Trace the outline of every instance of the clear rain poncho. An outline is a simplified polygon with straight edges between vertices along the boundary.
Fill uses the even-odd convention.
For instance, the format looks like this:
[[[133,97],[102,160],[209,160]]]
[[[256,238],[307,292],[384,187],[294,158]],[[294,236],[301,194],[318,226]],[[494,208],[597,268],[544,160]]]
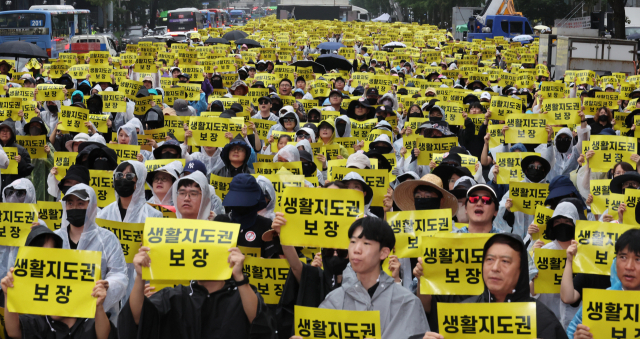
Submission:
[[[179,161],[174,161],[161,167],[152,172],[163,172],[167,173],[173,177],[177,181],[180,175],[183,171],[183,164]],[[152,204],[167,205],[173,205],[172,193],[170,189],[161,201],[154,191],[152,186],[152,196],[147,202]]]
[[[129,136],[130,139],[128,145],[138,145],[138,139],[136,129],[136,125],[130,122],[129,122],[118,128],[116,135],[119,135],[121,130],[125,132],[127,136]]]
[[[275,216],[276,193],[272,183],[269,179],[261,175],[256,178],[257,182],[260,186],[265,196],[268,196],[270,200],[266,207],[262,210],[257,213],[266,218],[273,220]]]
[[[198,171],[188,175],[177,180],[172,187],[172,198],[175,205],[178,200],[178,186],[180,182],[186,180],[190,180],[196,182],[199,186],[202,192],[200,206],[198,216],[198,220],[208,220],[210,215],[211,207],[211,194],[208,181],[204,174]],[[183,218],[179,210],[180,207],[176,205],[176,218],[181,219]]]
[[[223,148],[222,147],[218,147],[211,157],[205,151],[204,147],[200,147],[200,152],[195,152],[191,154],[191,160],[197,160],[202,162],[205,166],[208,174],[213,173],[214,170],[223,166],[225,166],[220,156]]]
[[[85,219],[84,230],[78,242],[77,249],[81,250],[98,251],[102,253],[101,260],[101,279],[109,281],[109,287],[106,298],[103,305],[106,312],[111,312],[110,320],[115,324],[120,310],[119,303],[126,295],[128,283],[127,270],[125,259],[122,250],[120,242],[113,232],[103,228],[99,227],[95,221],[98,212],[96,192],[90,186],[83,184],[78,184],[67,190],[67,195],[72,193],[77,190],[83,190],[87,192],[90,198]],[[63,248],[70,249],[69,240],[68,228],[73,226],[67,221],[66,210],[66,202],[62,201],[63,212],[61,228],[55,231],[63,240]]]

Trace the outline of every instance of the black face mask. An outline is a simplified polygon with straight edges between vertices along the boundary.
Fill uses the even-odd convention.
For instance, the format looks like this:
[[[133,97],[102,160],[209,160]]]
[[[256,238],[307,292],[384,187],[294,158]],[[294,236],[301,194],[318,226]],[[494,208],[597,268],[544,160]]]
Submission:
[[[349,258],[341,258],[337,256],[333,256],[329,257],[323,257],[323,265],[325,271],[332,275],[342,275],[342,273],[346,268],[349,262]]]
[[[81,227],[84,225],[87,211],[86,209],[71,209],[66,211],[67,217],[67,221],[73,226],[77,227]]]
[[[114,188],[117,194],[122,197],[130,197],[135,192],[135,188],[136,184],[134,181],[124,179],[114,180]]]
[[[243,72],[239,73],[239,75],[240,79],[244,81],[247,77],[248,78],[249,75],[246,73]]]
[[[264,71],[266,68],[266,66],[262,64],[256,66],[256,70],[260,72]]]
[[[180,155],[175,153],[169,152],[162,152],[161,154],[161,158],[164,159],[176,159],[180,158]]]
[[[277,113],[282,109],[283,105],[282,103],[273,102],[272,105],[271,111],[275,113]]]
[[[422,113],[416,112],[414,113],[410,113],[409,116],[411,118],[423,118],[423,117]]]
[[[438,117],[434,116],[433,117],[429,117],[429,120],[434,122],[438,122],[442,121],[442,117]]]
[[[546,174],[544,171],[536,169],[528,169],[525,173],[527,178],[533,183],[538,183],[542,181],[546,176]]]
[[[321,116],[317,114],[311,114],[313,115],[308,115],[308,122],[312,122],[317,123],[321,121]]]
[[[372,105],[376,105],[377,103],[377,99],[375,98],[367,98],[367,100],[368,104]]]
[[[161,122],[155,121],[151,122],[146,122],[147,126],[146,130],[147,129],[154,129],[163,128],[164,126],[165,125]]]
[[[376,116],[378,122],[385,120],[386,117],[382,116]]]
[[[565,138],[561,138],[556,141],[556,147],[560,153],[564,153],[568,151],[571,145],[572,141],[572,139]]]
[[[339,137],[344,137],[345,132],[346,128],[346,123],[342,124],[338,124],[336,125],[337,135]]]
[[[213,88],[215,89],[219,89],[223,88],[223,83],[221,79],[213,79],[211,82]]]
[[[82,98],[78,96],[74,96],[73,98],[72,96],[72,102],[74,103],[78,103],[83,102],[83,99]]]
[[[435,210],[440,208],[440,200],[442,199],[435,197],[437,198],[415,198],[415,206],[416,210]]]
[[[93,168],[89,168],[91,169],[100,170],[113,170],[110,165],[108,160],[105,158],[98,158],[96,159],[95,159],[93,164]]]
[[[375,151],[382,154],[386,154],[391,152],[392,148],[392,147],[387,145],[385,146],[374,146],[369,148],[371,152],[372,151]]]
[[[48,108],[49,112],[56,114],[54,113],[58,113],[58,106],[56,105],[47,105],[47,110]]]
[[[602,115],[598,116],[598,121],[603,122],[605,122],[609,120],[609,119],[607,115]]]
[[[311,177],[315,174],[317,169],[317,165],[313,162],[302,162],[302,167],[303,173],[305,177]]]
[[[552,240],[556,240],[561,242],[565,242],[574,239],[575,233],[575,226],[570,224],[565,223],[561,223],[551,228],[547,231],[548,238]]]

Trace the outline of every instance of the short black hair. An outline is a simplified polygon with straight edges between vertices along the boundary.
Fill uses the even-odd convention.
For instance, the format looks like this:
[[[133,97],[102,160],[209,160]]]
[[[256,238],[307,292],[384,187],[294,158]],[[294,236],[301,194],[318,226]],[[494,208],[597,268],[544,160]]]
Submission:
[[[183,187],[189,187],[193,186],[202,189],[198,183],[193,180],[189,179],[184,179],[179,181],[178,185],[179,186],[175,189],[178,190]]]
[[[615,252],[618,253],[623,250],[627,249],[627,251],[633,252],[637,255],[640,255],[640,229],[634,228],[626,231],[619,237],[615,244]]]
[[[486,257],[488,251],[493,245],[498,244],[504,244],[508,246],[521,255],[522,255],[523,251],[523,244],[515,238],[509,235],[500,234],[496,234],[489,239],[490,245],[486,247],[486,252],[485,250],[483,261]]]
[[[283,82],[287,82],[291,85],[293,85],[292,81],[291,80],[287,78],[283,78],[279,83],[279,85]]]
[[[380,249],[386,247],[392,250],[395,246],[395,235],[390,225],[385,220],[374,217],[365,217],[355,221],[349,228],[348,233],[350,239],[353,235],[354,231],[359,227],[362,227],[362,231],[358,238],[365,238],[372,241],[376,241],[380,243]]]
[[[131,163],[127,162],[121,162],[117,167],[114,172],[124,172],[128,167],[130,170],[130,172],[136,174],[135,169]]]
[[[482,109],[483,107],[480,102],[476,101],[469,103],[469,109],[474,108],[478,108]]]

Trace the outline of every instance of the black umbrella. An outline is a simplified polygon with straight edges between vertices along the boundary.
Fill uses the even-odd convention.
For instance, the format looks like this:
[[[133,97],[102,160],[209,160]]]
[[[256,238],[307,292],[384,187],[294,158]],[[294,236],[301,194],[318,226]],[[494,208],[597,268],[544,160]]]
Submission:
[[[254,40],[245,38],[241,38],[243,39],[236,40],[234,43],[237,45],[241,45],[245,44],[249,47],[262,47],[260,43]]]
[[[217,38],[209,37],[208,39],[203,42],[206,44],[229,44],[229,41],[223,38]]]
[[[2,56],[19,58],[50,58],[46,52],[46,51],[36,45],[37,44],[21,41],[11,41],[0,44],[0,55]]]
[[[247,37],[248,35],[246,32],[237,30],[233,30],[228,32],[223,35],[223,38],[229,40],[229,41],[234,40],[234,41],[237,40]]]
[[[302,60],[304,61],[297,61],[291,64],[293,66],[306,68],[307,67],[313,67],[313,72],[322,74],[326,73],[326,70],[324,66],[318,63],[311,61],[306,61]]]
[[[340,55],[334,54],[324,54],[319,56],[316,60],[316,62],[322,65],[329,70],[337,69],[346,70],[351,70],[353,66],[345,57]]]

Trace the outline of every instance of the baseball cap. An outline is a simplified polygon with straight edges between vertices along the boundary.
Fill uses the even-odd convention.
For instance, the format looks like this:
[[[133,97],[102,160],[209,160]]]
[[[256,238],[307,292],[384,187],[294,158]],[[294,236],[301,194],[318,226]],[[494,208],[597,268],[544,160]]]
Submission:
[[[192,77],[189,74],[185,73],[180,73],[182,74],[178,75],[178,78],[184,77],[188,79],[188,80]]]
[[[367,97],[369,95],[374,95],[379,96],[379,92],[378,92],[377,88],[369,88],[366,93]]]
[[[73,195],[83,201],[89,201],[90,199],[90,197],[86,190],[82,189],[77,189],[75,190],[70,192],[68,191],[65,195],[62,200],[67,201],[70,196]]]
[[[186,163],[184,168],[183,170],[183,174],[186,175],[199,171],[205,175],[206,176],[207,175],[207,171],[206,167],[201,161],[197,160],[193,160]]]
[[[356,168],[360,169],[371,168],[371,165],[370,160],[364,153],[360,152],[357,152],[350,155],[347,160],[346,165],[347,168]]]
[[[491,95],[487,92],[483,92],[480,97],[480,99],[484,99],[491,100]]]
[[[491,194],[492,200],[497,204],[498,203],[497,196],[494,190],[489,186],[485,184],[476,184],[467,191],[466,198],[468,199],[470,195],[471,195],[475,192],[481,190],[487,191]]]
[[[143,81],[148,81],[152,82],[152,80],[151,76],[145,76],[142,81],[145,82]],[[182,77],[182,74],[181,75]]]

